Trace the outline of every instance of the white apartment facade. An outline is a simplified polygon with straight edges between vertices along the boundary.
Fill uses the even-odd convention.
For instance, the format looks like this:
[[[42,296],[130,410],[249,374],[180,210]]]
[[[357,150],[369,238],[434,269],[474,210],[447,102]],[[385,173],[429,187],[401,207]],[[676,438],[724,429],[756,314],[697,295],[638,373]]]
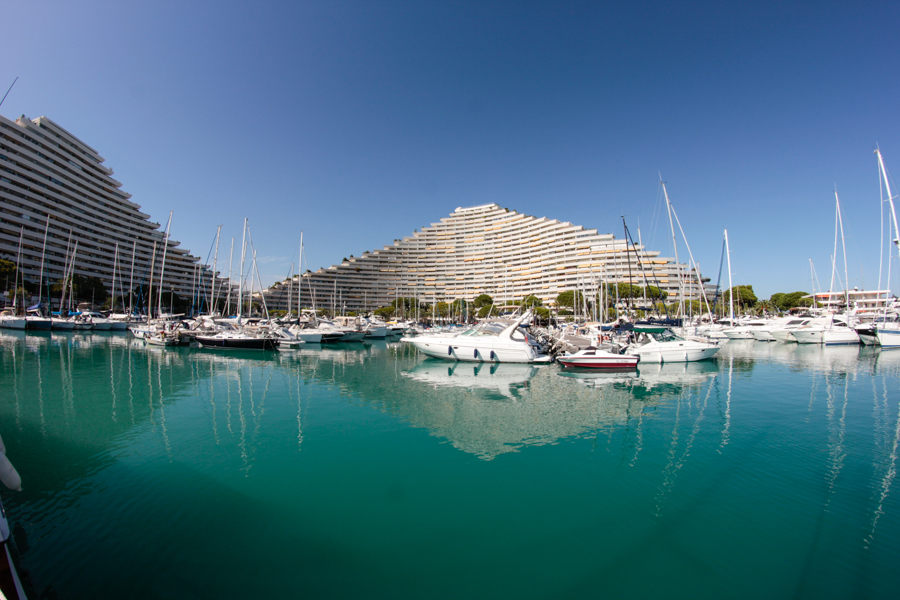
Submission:
[[[24,115],[15,121],[0,116],[0,258],[15,261],[19,250],[19,238],[22,231],[21,271],[26,281],[39,282],[45,227],[48,232],[44,260],[44,281],[62,279],[68,251],[78,241],[74,272],[79,275],[99,278],[112,294],[113,272],[116,278],[115,295],[127,294],[134,254],[134,285],[148,285],[152,279],[154,289],[158,289],[164,248],[167,248],[162,290],[190,299],[198,286],[210,287],[210,270],[175,241],[169,239],[167,245],[159,223],[154,223],[121,187],[97,151],[46,117],[29,120]],[[216,287],[225,282],[218,279]],[[118,245],[118,260],[114,261]]]
[[[321,308],[342,311],[365,311],[388,305],[397,297],[416,298],[423,302],[451,302],[457,299],[472,300],[483,292],[493,297],[495,303],[516,302],[529,295],[534,295],[551,305],[560,292],[577,290],[592,298],[603,284],[630,283],[637,286],[656,286],[669,293],[668,301],[700,298],[700,284],[685,266],[612,235],[544,217],[533,217],[492,204],[458,209],[447,217],[387,246],[315,272],[305,273],[300,280],[300,303],[303,308]],[[267,309],[287,310],[290,295],[294,311],[297,305],[298,277],[264,291]]]

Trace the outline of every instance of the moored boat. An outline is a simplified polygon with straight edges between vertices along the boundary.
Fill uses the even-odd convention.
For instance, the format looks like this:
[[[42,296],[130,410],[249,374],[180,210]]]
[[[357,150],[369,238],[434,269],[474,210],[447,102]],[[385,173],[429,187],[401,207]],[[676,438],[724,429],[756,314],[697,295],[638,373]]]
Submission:
[[[572,367],[598,369],[627,369],[636,367],[640,359],[639,356],[613,353],[602,349],[591,346],[572,354],[558,356],[556,360],[565,367]]]

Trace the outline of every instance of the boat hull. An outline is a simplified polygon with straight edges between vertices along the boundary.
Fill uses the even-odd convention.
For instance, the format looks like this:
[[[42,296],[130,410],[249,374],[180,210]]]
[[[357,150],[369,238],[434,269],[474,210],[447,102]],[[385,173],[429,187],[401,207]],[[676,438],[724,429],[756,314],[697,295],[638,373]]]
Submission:
[[[212,337],[198,336],[194,339],[204,348],[231,350],[276,350],[278,345],[277,340],[270,338],[244,338]]]
[[[400,340],[411,344],[424,354],[430,357],[454,361],[473,362],[530,363],[549,363],[552,359],[546,355],[537,353],[532,349],[523,344],[518,347],[500,347],[487,344],[480,345],[467,343],[471,340],[462,341],[455,338],[431,338],[417,337]]]
[[[640,359],[638,356],[617,355],[609,353],[603,353],[602,355],[590,356],[569,356],[557,357],[557,361],[565,367],[573,368],[608,369],[624,369],[636,367]]]
[[[878,328],[876,333],[879,344],[884,348],[896,348],[900,347],[900,329],[884,329]]]
[[[40,317],[26,317],[26,330],[51,330],[52,322],[50,318]]]
[[[0,328],[25,330],[26,326],[26,321],[24,317],[2,317],[0,320]]]

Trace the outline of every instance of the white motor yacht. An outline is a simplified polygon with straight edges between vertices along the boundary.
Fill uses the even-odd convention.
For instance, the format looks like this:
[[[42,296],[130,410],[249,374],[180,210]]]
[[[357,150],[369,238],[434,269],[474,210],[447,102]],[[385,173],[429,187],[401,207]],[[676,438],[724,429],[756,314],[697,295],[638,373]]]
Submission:
[[[805,324],[809,321],[809,317],[805,318],[793,316],[789,316],[779,318],[769,322],[767,326],[753,329],[751,333],[756,341],[783,341],[773,333],[778,330],[790,330]]]
[[[753,332],[758,329],[766,328],[770,326],[771,322],[764,319],[754,319],[752,320],[743,322],[738,326],[728,329],[723,330],[723,334],[729,339],[754,339],[754,335]]]
[[[487,320],[472,328],[453,336],[427,335],[419,335],[414,338],[404,337],[399,341],[411,344],[427,356],[456,361],[516,363],[550,363],[551,357],[521,328],[527,323],[531,322],[532,312],[528,311],[516,320],[498,318]]]
[[[644,327],[636,326],[633,333],[635,337],[631,345],[625,350],[625,354],[635,355],[640,358],[641,363],[693,362],[711,358],[721,349],[718,344],[705,342],[694,339],[686,339],[676,335],[669,329],[664,327]]]
[[[860,344],[860,339],[855,329],[849,327],[846,318],[841,315],[834,315],[821,319],[817,319],[807,324],[791,331],[791,335],[798,343],[805,344],[846,345]]]

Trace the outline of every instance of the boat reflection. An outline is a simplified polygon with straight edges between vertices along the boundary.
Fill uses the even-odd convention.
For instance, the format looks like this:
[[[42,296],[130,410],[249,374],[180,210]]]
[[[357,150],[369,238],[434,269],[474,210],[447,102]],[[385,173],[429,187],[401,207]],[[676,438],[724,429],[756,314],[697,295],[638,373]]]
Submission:
[[[515,399],[520,397],[528,382],[538,371],[539,367],[531,365],[508,363],[467,363],[457,362],[451,363],[437,359],[427,359],[410,369],[403,372],[403,376],[415,381],[438,387],[494,390],[508,399]]]
[[[714,361],[701,361],[681,363],[648,363],[644,365],[639,364],[637,370],[633,369],[615,372],[607,371],[567,369],[558,373],[559,376],[575,380],[584,385],[591,387],[598,387],[612,384],[639,385],[649,390],[656,387],[669,386],[680,392],[684,386],[698,386],[719,373],[719,364]]]

